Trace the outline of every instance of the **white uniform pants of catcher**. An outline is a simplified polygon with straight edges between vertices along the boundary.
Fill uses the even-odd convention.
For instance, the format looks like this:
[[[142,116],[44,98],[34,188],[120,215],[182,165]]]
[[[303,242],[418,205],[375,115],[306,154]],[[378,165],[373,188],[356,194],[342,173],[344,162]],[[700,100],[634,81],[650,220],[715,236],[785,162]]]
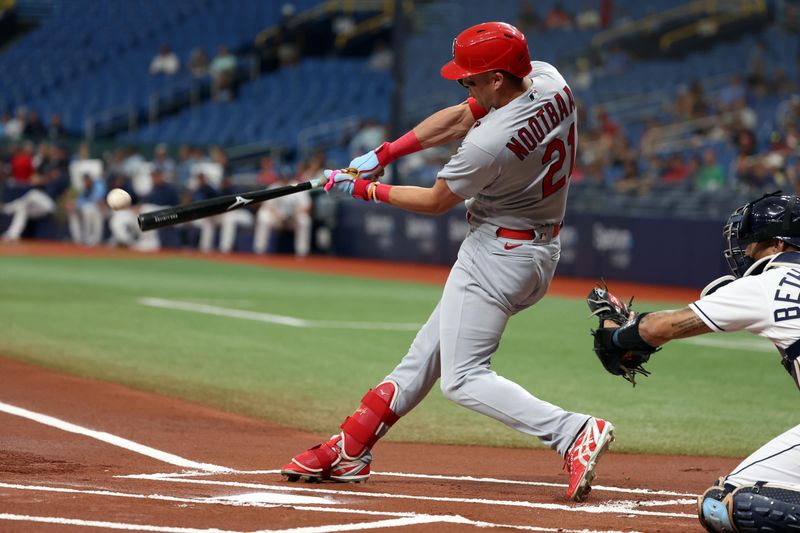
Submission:
[[[512,315],[533,305],[545,295],[555,271],[560,251],[559,238],[546,242],[510,240],[496,237],[497,226],[483,224],[472,228],[462,245],[444,288],[441,300],[426,323],[418,333],[405,357],[386,379],[394,381],[399,387],[393,410],[399,415],[405,415],[424,398],[440,377],[443,394],[452,401],[495,419],[523,433],[535,436],[564,456],[576,435],[590,417],[584,414],[572,413],[537,398],[517,384],[498,375],[491,369],[491,359],[497,349],[508,320]],[[558,354],[541,354],[532,349],[530,358],[552,356]]]
[[[797,486],[800,491],[800,424],[776,437],[754,452],[741,463],[726,477],[725,482],[738,486],[748,486],[760,481],[766,481]]]
[[[32,189],[27,192],[17,199],[3,206],[3,213],[13,216],[11,222],[7,230],[2,236],[3,240],[11,241],[15,241],[19,240],[26,227],[27,223],[30,219],[39,219],[54,212],[56,205],[53,199],[45,193],[37,189]]]

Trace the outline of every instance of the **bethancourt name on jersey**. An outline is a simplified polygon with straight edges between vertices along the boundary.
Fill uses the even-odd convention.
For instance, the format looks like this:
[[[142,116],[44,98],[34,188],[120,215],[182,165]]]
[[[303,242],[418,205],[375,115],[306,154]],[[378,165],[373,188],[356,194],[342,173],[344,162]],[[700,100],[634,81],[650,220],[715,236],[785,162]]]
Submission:
[[[562,90],[566,96],[566,101],[559,92],[556,92],[552,99],[544,102],[535,114],[528,119],[527,127],[520,128],[506,145],[520,160],[524,160],[552,130],[556,128],[562,121],[574,112],[575,104],[573,96],[569,88],[566,84]],[[531,93],[532,100],[535,93]]]

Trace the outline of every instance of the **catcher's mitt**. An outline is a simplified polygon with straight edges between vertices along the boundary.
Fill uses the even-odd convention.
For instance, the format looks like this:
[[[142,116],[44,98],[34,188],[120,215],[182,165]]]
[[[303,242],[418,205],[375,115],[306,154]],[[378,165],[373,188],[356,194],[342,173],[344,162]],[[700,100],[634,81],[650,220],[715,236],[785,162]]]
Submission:
[[[594,340],[594,350],[606,370],[612,374],[621,376],[635,386],[635,376],[639,374],[645,376],[651,375],[642,365],[649,360],[651,354],[657,350],[643,342],[639,336],[639,345],[632,348],[621,347],[614,342],[613,337],[615,331],[619,328],[637,328],[641,316],[631,311],[633,298],[626,304],[609,292],[606,285],[604,283],[592,289],[586,300],[592,315],[599,317],[599,326],[597,330],[591,330]],[[618,327],[606,327],[605,321],[612,321]]]

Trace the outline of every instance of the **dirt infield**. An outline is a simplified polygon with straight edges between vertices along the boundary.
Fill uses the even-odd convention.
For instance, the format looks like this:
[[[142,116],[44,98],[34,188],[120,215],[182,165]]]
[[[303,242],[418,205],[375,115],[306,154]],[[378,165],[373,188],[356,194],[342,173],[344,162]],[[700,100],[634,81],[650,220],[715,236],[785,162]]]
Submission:
[[[287,483],[274,470],[297,451],[323,439],[324,435],[311,435],[178,400],[139,392],[116,385],[63,375],[3,358],[0,361],[0,530],[18,532],[112,529],[162,531],[193,531],[214,528],[227,531],[277,530],[313,526],[319,531],[401,528],[405,531],[465,531],[487,524],[531,531],[605,531],[679,532],[700,530],[694,515],[693,496],[735,465],[732,459],[607,454],[600,464],[597,484],[588,502],[576,505],[563,500],[565,478],[558,455],[550,451],[409,444],[385,442],[376,445],[375,473],[368,483],[351,485]]]
[[[276,471],[293,454],[326,438],[219,411],[180,400],[140,392],[117,385],[68,376],[0,357],[0,510],[0,532],[116,530],[174,532],[284,530],[302,527],[304,532],[352,531],[370,529],[437,532],[473,530],[483,526],[530,531],[597,532],[701,532],[694,510],[695,497],[719,475],[731,470],[739,461],[728,458],[649,456],[608,453],[601,461],[594,490],[586,504],[573,504],[562,498],[566,480],[561,459],[551,451],[380,442],[375,449],[374,475],[365,485],[287,483]],[[214,256],[221,260],[396,278],[443,282],[447,269],[436,267],[408,267],[350,260],[238,257]],[[0,255],[78,255],[142,257],[115,250],[77,248],[65,245],[20,244],[0,247]],[[553,292],[584,297],[588,283],[558,281]],[[669,289],[648,293],[648,297],[689,301],[694,291]],[[639,286],[624,286],[620,292],[642,294]]]

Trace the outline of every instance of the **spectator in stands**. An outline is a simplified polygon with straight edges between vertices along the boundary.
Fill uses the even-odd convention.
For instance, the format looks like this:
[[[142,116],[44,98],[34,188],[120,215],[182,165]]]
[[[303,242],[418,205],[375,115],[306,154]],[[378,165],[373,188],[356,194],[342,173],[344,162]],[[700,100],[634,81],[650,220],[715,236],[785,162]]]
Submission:
[[[236,237],[239,227],[252,227],[255,219],[254,212],[258,210],[261,206],[257,205],[234,210],[221,215],[221,219],[219,223],[219,250],[223,253],[229,253],[234,250],[236,242]],[[227,195],[238,193],[238,188],[235,186],[233,178],[229,173],[223,176],[220,194]]]
[[[522,4],[519,12],[516,25],[519,30],[526,34],[539,32],[544,28],[542,20],[532,2],[527,1]]]
[[[547,13],[545,17],[544,23],[547,30],[564,29],[573,27],[573,20],[572,16],[564,7],[561,1],[556,1]]]
[[[571,85],[575,90],[582,91],[587,91],[591,88],[592,82],[592,70],[590,61],[587,57],[581,56],[575,59],[575,71],[570,78],[572,81]]]
[[[639,139],[639,149],[643,156],[650,157],[657,153],[661,140],[661,125],[656,118],[649,118],[645,120],[644,130]]]
[[[781,96],[789,94],[797,88],[796,82],[790,78],[784,65],[777,65],[767,83],[767,94],[773,96]]]
[[[10,161],[10,170],[11,178],[18,184],[29,184],[32,176],[35,170],[33,161],[34,145],[31,141],[25,141],[21,146],[15,145],[12,149],[12,153]]]
[[[739,129],[756,130],[758,118],[755,111],[748,106],[745,99],[742,98],[735,101],[731,112],[733,116],[733,125],[735,129]]]
[[[357,132],[349,142],[348,148],[351,158],[367,152],[376,146],[380,146],[383,142],[387,140],[387,134],[386,127],[377,120],[373,118],[366,118],[361,123]]]
[[[800,93],[796,93],[786,100],[782,101],[778,106],[776,110],[776,118],[777,122],[782,129],[787,130],[791,128],[795,130],[800,130]]]
[[[294,251],[296,256],[303,257],[309,255],[310,249],[312,223],[311,212],[312,204],[310,195],[307,191],[285,196],[263,203],[256,215],[253,245],[254,252],[258,254],[264,254],[268,249],[271,237],[274,231],[280,229],[291,229],[294,233]],[[285,186],[296,181],[290,182],[284,174],[272,187],[278,187]]]
[[[227,156],[224,151],[218,145],[214,145],[209,148],[209,157],[212,162],[218,164],[222,170],[222,174],[225,175],[229,174],[231,170],[229,161]]]
[[[27,109],[21,106],[17,108],[14,116],[5,123],[5,136],[12,141],[16,141],[22,138],[27,120]]]
[[[676,153],[667,157],[665,169],[661,176],[661,183],[668,186],[678,186],[686,183],[686,179],[689,175],[691,170],[684,160],[683,155]]]
[[[258,185],[263,186],[271,185],[280,180],[280,177],[274,167],[274,162],[272,156],[265,156],[260,159],[260,166],[259,173],[256,180]]]
[[[175,183],[176,179],[176,165],[174,160],[169,156],[168,147],[165,143],[159,143],[154,150],[154,157],[152,163],[155,166],[159,167],[163,172],[167,181]]]
[[[203,78],[209,74],[209,59],[204,49],[197,47],[191,51],[189,60],[187,65],[190,73],[196,78]]]
[[[392,49],[387,46],[385,41],[379,39],[375,42],[373,50],[369,56],[367,64],[370,69],[376,71],[387,71],[392,68],[394,56]]]
[[[691,81],[688,90],[690,97],[690,118],[693,119],[702,118],[708,114],[708,104],[704,89],[700,81],[696,79]]]
[[[327,168],[326,161],[326,154],[322,151],[317,151],[309,157],[307,161],[301,163],[298,167],[296,181],[300,182],[307,181],[322,175],[325,168]]]
[[[82,187],[75,199],[70,202],[67,209],[69,229],[73,242],[89,246],[97,246],[103,238],[105,206],[106,186],[104,181],[100,177],[94,178],[90,173],[84,173],[82,177]]]
[[[744,127],[740,127],[735,132],[732,140],[733,144],[737,151],[737,157],[740,156],[748,157],[753,156],[757,153],[757,141],[755,133],[750,129]]]
[[[222,101],[228,101],[235,99],[235,75],[237,64],[237,58],[230,52],[226,46],[220,44],[217,54],[210,64],[209,71],[212,77],[215,99]]]
[[[35,143],[40,143],[47,135],[47,129],[42,122],[39,114],[35,111],[31,111],[28,116],[28,118],[23,131],[23,137],[27,138]]]
[[[737,73],[730,76],[727,85],[720,90],[717,96],[717,101],[718,111],[725,112],[732,110],[736,101],[744,99],[746,95],[742,77]]]
[[[641,179],[641,173],[636,159],[627,159],[624,163],[622,176],[613,184],[617,192],[624,193],[628,193],[638,195],[646,194],[649,190],[649,185]]]
[[[758,39],[751,51],[747,61],[747,85],[751,92],[760,97],[766,93],[767,84],[768,80],[767,73],[770,67],[770,63],[769,56],[773,55],[766,44],[762,39]]]
[[[60,141],[65,139],[69,136],[63,126],[61,114],[57,113],[52,113],[50,117],[50,121],[47,127],[47,139],[51,141]]]
[[[582,9],[578,13],[575,18],[578,28],[584,30],[596,28],[600,26],[600,15],[593,5],[590,3],[586,3]]]
[[[625,71],[630,63],[630,59],[629,55],[625,49],[618,45],[612,45],[610,49],[604,58],[604,63],[606,71],[610,73],[621,73]]]
[[[721,165],[717,162],[714,150],[710,148],[706,148],[703,152],[702,159],[702,163],[697,171],[692,177],[695,189],[699,191],[715,191],[724,189],[726,186],[726,178],[725,173]]]
[[[213,250],[216,228],[223,215],[218,215],[213,217],[206,217],[193,221],[192,225],[200,229],[200,235],[198,247],[201,252],[207,253]],[[205,174],[203,172],[196,174],[194,182],[194,189],[189,192],[187,202],[194,202],[206,200],[218,196],[219,192],[209,183]]]
[[[6,124],[10,121],[11,117],[10,112],[5,111],[0,114],[0,142],[6,138]]]
[[[611,26],[613,18],[613,0],[600,0],[600,7],[599,11],[600,21],[600,25],[603,29],[607,29]]]
[[[151,61],[149,69],[151,75],[156,75],[163,74],[169,76],[176,74],[180,68],[180,61],[177,55],[172,51],[170,47],[165,44],[160,47],[158,52]]]
[[[18,242],[30,220],[38,220],[52,214],[56,208],[57,201],[70,185],[66,174],[60,166],[55,165],[48,168],[45,174],[34,173],[30,180],[31,188],[18,198],[2,206],[2,212],[12,217],[11,223],[0,239],[7,242]]]

